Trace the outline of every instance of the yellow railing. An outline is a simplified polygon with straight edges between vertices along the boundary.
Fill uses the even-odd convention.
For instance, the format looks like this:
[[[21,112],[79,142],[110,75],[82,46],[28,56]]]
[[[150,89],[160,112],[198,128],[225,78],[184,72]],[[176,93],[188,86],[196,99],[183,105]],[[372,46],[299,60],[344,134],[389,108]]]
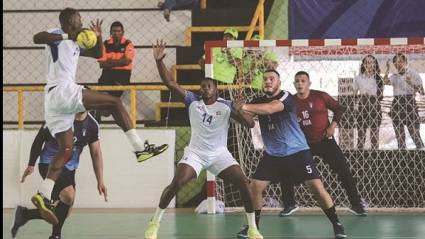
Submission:
[[[202,69],[200,65],[198,64],[187,64],[183,65],[173,65],[171,68],[172,74],[175,80],[178,82],[177,79],[177,70],[200,70]]]
[[[207,0],[201,0],[200,5],[201,9],[206,9],[207,5]]]
[[[191,26],[193,27],[188,27],[185,31],[185,45],[187,46],[191,46],[191,38],[192,32],[223,32],[230,26]],[[240,32],[247,32],[251,30],[250,26],[232,26],[234,27]],[[259,30],[258,26],[253,29],[255,30]]]
[[[265,35],[264,28],[264,4],[265,0],[259,0],[258,4],[253,17],[250,24],[248,33],[247,34],[245,40],[250,40],[254,31],[258,29],[261,39],[264,39],[264,33]],[[258,21],[258,27],[256,26],[257,24]]]
[[[136,125],[137,113],[137,100],[136,96],[138,91],[168,91],[169,89],[164,85],[136,85],[114,86],[94,86],[90,85],[90,90],[103,91],[130,91],[130,116],[134,125]],[[23,129],[24,125],[24,92],[44,92],[44,86],[39,86],[3,86],[3,93],[8,92],[16,92],[18,96],[18,127]],[[155,118],[160,121],[160,108],[167,107],[176,108],[180,107],[184,107],[184,104],[177,102],[160,102],[156,104],[155,114]],[[233,89],[239,88],[242,86],[232,85],[219,85],[218,88],[220,90]],[[199,90],[199,85],[182,85],[182,89],[183,88],[187,90],[195,91]]]

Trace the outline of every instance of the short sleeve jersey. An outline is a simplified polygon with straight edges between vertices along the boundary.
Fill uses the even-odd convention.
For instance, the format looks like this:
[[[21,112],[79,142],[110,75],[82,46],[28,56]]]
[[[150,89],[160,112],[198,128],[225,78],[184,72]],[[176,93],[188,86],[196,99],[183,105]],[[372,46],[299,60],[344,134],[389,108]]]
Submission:
[[[66,82],[75,82],[75,78],[77,69],[78,61],[80,53],[80,49],[76,42],[69,40],[64,40],[45,45],[45,50],[47,57],[47,87],[55,86],[55,85]],[[63,30],[59,28],[56,28],[47,30],[47,32],[57,34],[64,34]]]
[[[227,149],[227,143],[228,129],[230,124],[230,120],[232,108],[232,103],[230,101],[219,98],[214,104],[206,105],[200,96],[190,91],[186,91],[184,102],[188,110],[189,117],[191,128],[191,139],[188,147],[191,149],[203,154],[214,155],[219,154],[223,149]]]
[[[303,150],[309,149],[309,148],[304,135],[297,121],[297,117],[294,96],[286,91],[281,91],[277,96],[270,98],[264,96],[254,99],[251,104],[268,103],[274,100],[278,100],[282,102],[284,106],[284,110],[270,115],[258,115],[260,127],[266,153],[273,156],[280,157],[288,156]]]
[[[64,166],[69,170],[74,170],[78,168],[80,157],[84,147],[99,140],[99,127],[97,121],[89,114],[83,121],[74,120],[74,135],[73,139],[74,143],[71,158]],[[58,145],[55,139],[51,135],[48,141],[46,141],[40,155],[40,163],[44,163],[49,164],[53,159],[58,150]],[[44,129],[48,131],[47,127]]]

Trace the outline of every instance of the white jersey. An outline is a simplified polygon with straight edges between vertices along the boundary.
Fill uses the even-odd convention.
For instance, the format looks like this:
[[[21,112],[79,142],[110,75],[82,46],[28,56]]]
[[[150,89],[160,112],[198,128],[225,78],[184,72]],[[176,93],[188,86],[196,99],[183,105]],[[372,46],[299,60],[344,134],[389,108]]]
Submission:
[[[409,77],[412,85],[419,86],[423,85],[422,84],[422,80],[420,76],[416,71],[409,69],[407,69],[406,73],[402,74],[396,73],[398,74],[394,74],[389,77],[389,80],[393,86],[393,91],[394,96],[405,95],[415,95],[415,90],[407,83],[406,82],[406,77]]]
[[[231,108],[231,102],[220,98],[212,105],[205,105],[201,97],[189,91],[186,91],[184,102],[188,109],[191,128],[191,139],[188,148],[205,155],[214,155],[219,154],[225,150],[227,151],[227,143],[228,129],[230,124]]]
[[[80,53],[80,49],[76,42],[69,40],[62,40],[46,45],[45,49],[47,57],[47,82],[46,89],[51,87],[63,83],[75,83],[75,79],[77,68],[78,61]],[[53,28],[55,29],[50,29],[46,32],[57,34],[64,34],[63,30],[59,28]]]

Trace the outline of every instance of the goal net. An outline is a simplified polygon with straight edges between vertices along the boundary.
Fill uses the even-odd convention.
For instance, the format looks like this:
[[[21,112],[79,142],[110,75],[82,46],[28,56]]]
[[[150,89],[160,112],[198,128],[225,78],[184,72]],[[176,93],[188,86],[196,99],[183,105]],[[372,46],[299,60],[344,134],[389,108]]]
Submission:
[[[359,192],[371,208],[425,208],[425,150],[422,143],[425,139],[425,96],[418,93],[413,96],[396,96],[400,92],[395,92],[392,85],[381,85],[379,77],[364,77],[375,82],[376,88],[368,91],[356,77],[363,74],[361,68],[363,59],[369,54],[377,60],[381,78],[385,74],[387,61],[389,60],[389,78],[398,73],[392,58],[399,52],[406,57],[408,71],[399,77],[408,77],[411,83],[422,87],[425,79],[425,51],[424,38],[393,39],[309,40],[219,41],[207,42],[205,46],[206,55],[205,76],[214,78],[214,60],[213,48],[241,48],[244,56],[240,59],[236,54],[229,53],[229,59],[241,62],[240,70],[233,83],[229,84],[228,90],[221,92],[222,96],[232,100],[240,98],[248,102],[262,93],[258,86],[262,78],[262,71],[269,68],[274,68],[281,74],[282,88],[294,94],[296,93],[293,83],[295,72],[304,71],[309,73],[312,84],[311,89],[325,91],[347,108],[335,133],[335,138],[347,159],[352,173],[356,179]],[[249,178],[253,175],[263,152],[261,133],[258,126],[251,129],[232,123],[228,144],[229,148]],[[330,169],[320,158],[315,156],[315,160],[325,186],[338,207],[350,207],[345,190]],[[226,208],[243,207],[239,192],[231,185],[217,179],[216,199],[224,201]],[[264,207],[282,207],[282,196],[279,184],[270,184],[263,196]],[[302,207],[315,207],[317,204],[304,185],[295,186],[296,193],[295,198],[298,205]],[[365,97],[365,90],[375,95],[377,97]],[[422,80],[420,86],[417,74]]]

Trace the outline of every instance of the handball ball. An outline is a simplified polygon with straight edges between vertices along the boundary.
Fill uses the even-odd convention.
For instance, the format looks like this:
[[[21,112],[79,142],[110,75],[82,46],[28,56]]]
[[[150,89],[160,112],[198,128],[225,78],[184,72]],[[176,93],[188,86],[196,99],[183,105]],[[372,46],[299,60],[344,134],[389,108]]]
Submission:
[[[96,45],[97,41],[97,37],[95,32],[91,30],[87,29],[83,29],[77,36],[76,41],[80,48],[84,49],[88,49],[92,48]]]

